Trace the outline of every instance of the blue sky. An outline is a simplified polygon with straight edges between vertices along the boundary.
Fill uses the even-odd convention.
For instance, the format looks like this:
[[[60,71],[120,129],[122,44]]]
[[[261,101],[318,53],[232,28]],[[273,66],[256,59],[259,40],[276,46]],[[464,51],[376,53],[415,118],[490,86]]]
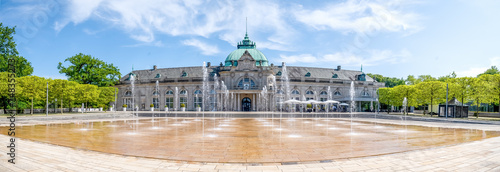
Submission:
[[[263,52],[271,63],[279,64],[283,61],[292,66],[302,66],[335,68],[339,64],[344,69],[359,70],[362,64],[365,73],[377,73],[385,76],[405,78],[409,75],[421,75],[444,76],[454,71],[460,76],[475,76],[493,65],[500,66],[500,9],[500,1],[491,0],[457,1],[436,0],[410,1],[399,0],[363,1],[354,0],[340,1],[300,1],[296,0],[270,1],[259,0],[245,1],[199,1],[121,0],[82,0],[78,1],[30,0],[10,1],[0,0],[0,20],[4,25],[17,27],[15,37],[20,54],[33,63],[35,75],[53,78],[66,78],[58,73],[57,64],[67,58],[79,53],[89,54],[100,59],[118,66],[123,75],[134,69],[148,69],[155,65],[161,68],[191,66],[200,66],[204,60],[216,65],[224,61],[227,55],[236,48],[236,43],[244,38],[245,30],[245,18],[248,17],[248,33],[251,40],[257,42],[257,48]]]

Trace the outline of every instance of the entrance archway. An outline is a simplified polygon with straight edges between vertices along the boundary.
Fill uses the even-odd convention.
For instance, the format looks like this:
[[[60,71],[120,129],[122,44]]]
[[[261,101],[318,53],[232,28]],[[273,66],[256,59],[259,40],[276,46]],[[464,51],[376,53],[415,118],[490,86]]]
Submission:
[[[242,111],[250,111],[251,109],[251,99],[247,97],[246,97],[242,99]]]

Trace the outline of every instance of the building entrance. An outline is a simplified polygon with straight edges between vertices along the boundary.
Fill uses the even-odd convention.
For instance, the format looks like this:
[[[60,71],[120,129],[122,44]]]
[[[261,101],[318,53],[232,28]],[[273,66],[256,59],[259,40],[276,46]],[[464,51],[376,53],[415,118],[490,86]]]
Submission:
[[[247,97],[246,97],[242,99],[242,111],[250,111],[251,109],[251,99]]]

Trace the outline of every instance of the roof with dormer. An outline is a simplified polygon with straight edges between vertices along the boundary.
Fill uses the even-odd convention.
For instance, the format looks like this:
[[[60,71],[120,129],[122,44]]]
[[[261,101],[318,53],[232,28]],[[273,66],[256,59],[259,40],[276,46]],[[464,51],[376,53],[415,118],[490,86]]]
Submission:
[[[246,50],[248,52],[256,62],[256,66],[269,66],[268,60],[264,54],[256,48],[256,43],[250,40],[247,33],[246,32],[244,39],[237,44],[237,50],[235,50],[228,55],[225,61],[225,66],[237,66],[237,61],[242,57]]]

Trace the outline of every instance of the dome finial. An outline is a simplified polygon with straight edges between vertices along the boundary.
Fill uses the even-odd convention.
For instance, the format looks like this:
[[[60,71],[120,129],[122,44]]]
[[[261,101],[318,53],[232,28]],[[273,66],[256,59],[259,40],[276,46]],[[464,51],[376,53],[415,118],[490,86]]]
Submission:
[[[248,37],[247,32],[247,16],[246,18],[246,30],[245,37]]]

